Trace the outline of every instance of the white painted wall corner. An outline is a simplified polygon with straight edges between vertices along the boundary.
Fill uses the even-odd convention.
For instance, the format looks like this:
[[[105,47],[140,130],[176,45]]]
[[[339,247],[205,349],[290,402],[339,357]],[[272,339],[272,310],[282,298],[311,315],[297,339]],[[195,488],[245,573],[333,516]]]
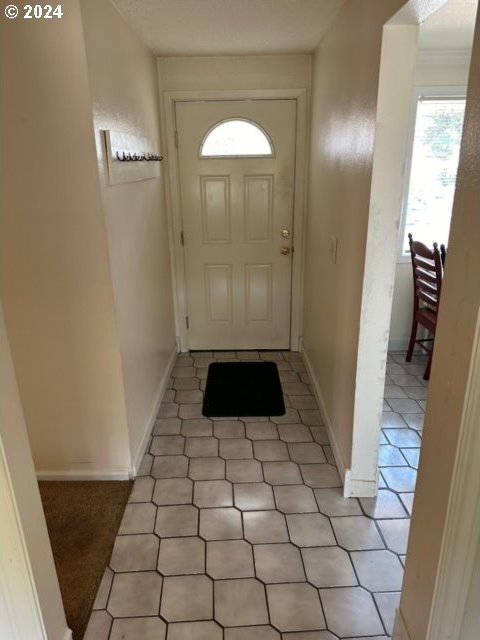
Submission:
[[[135,478],[140,467],[148,442],[151,433],[164,395],[166,390],[169,379],[177,358],[177,344],[175,344],[172,350],[166,367],[158,388],[154,405],[149,418],[146,423],[142,434],[133,457],[133,463],[130,472],[130,478]]]
[[[303,347],[303,340],[302,342],[302,354],[307,371],[311,380],[317,402],[325,425],[336,463],[342,482],[344,485],[344,491],[349,478],[349,471],[346,466],[344,459],[339,446],[337,442],[331,421],[328,415],[323,397],[318,380],[315,374],[307,352]]]

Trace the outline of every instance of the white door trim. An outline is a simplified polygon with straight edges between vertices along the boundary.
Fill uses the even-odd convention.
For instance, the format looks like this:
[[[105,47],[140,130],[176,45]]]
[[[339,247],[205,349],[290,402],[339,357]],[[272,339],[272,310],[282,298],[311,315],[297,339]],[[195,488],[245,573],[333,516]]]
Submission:
[[[473,573],[476,553],[480,537],[480,428],[480,312],[477,318],[476,332],[465,396],[466,399],[462,417],[443,540],[439,562],[430,620],[426,640],[457,640],[460,636],[467,599]]]
[[[172,260],[172,270],[176,331],[181,351],[188,351],[187,331],[185,319],[187,314],[184,250],[181,240],[182,228],[178,158],[175,137],[175,102],[180,101],[294,99],[297,103],[295,177],[295,187],[293,221],[294,232],[293,240],[290,346],[293,351],[298,351],[302,325],[304,254],[304,222],[307,139],[307,89],[271,90],[201,91],[174,91],[164,92],[163,100],[164,130],[167,146],[165,180],[170,249]]]
[[[47,634],[45,628],[32,570],[19,516],[14,491],[12,486],[2,439],[0,438],[0,487],[2,526],[2,538],[7,541],[0,557],[0,610],[1,616],[0,631],[13,640],[21,640],[25,637],[24,633],[28,633],[30,638],[38,640],[47,640]]]

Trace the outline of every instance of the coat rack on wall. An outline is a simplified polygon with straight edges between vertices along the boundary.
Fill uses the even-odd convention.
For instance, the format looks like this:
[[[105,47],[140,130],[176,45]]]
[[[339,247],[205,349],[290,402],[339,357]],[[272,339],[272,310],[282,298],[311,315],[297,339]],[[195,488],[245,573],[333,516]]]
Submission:
[[[122,162],[133,161],[145,161],[149,162],[154,161],[159,161],[159,162],[163,160],[163,156],[156,154],[151,153],[147,154],[143,153],[144,154],[140,154],[132,153],[134,154],[124,152],[120,153],[117,150],[116,155],[117,160]]]
[[[160,175],[160,168],[159,163],[163,160],[163,156],[158,153],[156,149],[157,145],[150,139],[109,130],[104,131],[108,171],[108,183],[112,185],[155,178]]]

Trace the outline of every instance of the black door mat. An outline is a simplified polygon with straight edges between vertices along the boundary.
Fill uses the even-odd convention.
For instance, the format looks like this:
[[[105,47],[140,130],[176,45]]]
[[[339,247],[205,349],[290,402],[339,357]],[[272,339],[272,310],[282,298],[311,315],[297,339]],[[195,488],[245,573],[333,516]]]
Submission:
[[[228,363],[214,363],[209,365],[202,412],[207,417],[275,416],[284,415],[285,409],[281,385],[276,362],[230,362]]]

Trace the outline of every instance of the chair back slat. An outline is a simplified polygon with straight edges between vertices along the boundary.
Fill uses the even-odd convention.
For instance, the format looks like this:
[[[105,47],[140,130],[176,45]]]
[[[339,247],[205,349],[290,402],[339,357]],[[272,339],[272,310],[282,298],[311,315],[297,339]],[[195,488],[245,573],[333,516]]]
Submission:
[[[438,300],[437,296],[433,296],[423,291],[419,290],[417,290],[417,296],[419,300],[421,300],[427,304],[428,306],[433,308],[433,310],[436,310],[438,305]]]
[[[435,271],[435,264],[433,260],[430,260],[425,258],[421,256],[415,255],[414,259],[414,263],[420,268],[422,268],[426,270],[427,271]]]
[[[431,299],[435,300],[435,305],[438,297],[438,292],[436,288],[437,287],[426,286],[425,287],[423,283],[419,283],[417,287],[417,294],[420,296],[425,296]]]
[[[437,280],[435,272],[429,271],[425,269],[417,266],[415,270],[417,278],[423,281],[433,283],[436,285]]]

